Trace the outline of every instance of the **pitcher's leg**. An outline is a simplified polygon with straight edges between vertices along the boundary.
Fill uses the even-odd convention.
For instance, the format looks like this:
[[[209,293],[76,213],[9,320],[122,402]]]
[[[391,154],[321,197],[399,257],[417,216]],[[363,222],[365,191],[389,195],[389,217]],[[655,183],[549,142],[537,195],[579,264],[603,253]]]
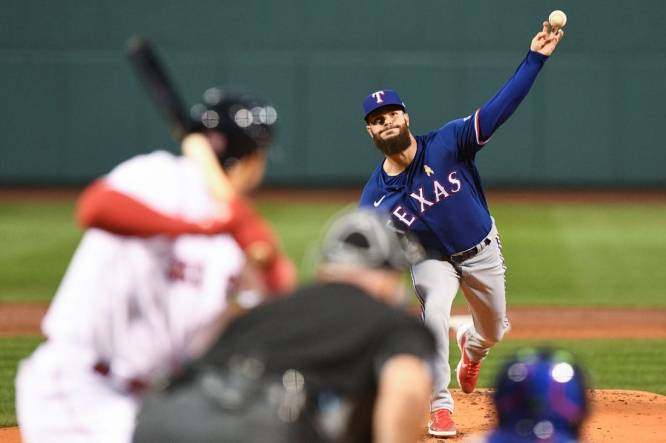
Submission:
[[[490,244],[475,257],[461,265],[462,278],[461,285],[464,295],[469,305],[473,319],[473,324],[468,330],[465,348],[469,357],[474,361],[481,361],[488,353],[491,347],[501,340],[509,325],[506,315],[505,272],[506,268],[501,252],[501,246],[498,235]]]
[[[424,322],[434,334],[437,342],[437,355],[434,363],[435,367],[435,387],[431,410],[446,409],[453,411],[454,403],[448,388],[451,377],[451,372],[449,364],[449,329],[451,306],[460,284],[458,274],[450,263],[437,260],[426,260],[412,267],[412,277],[414,286],[422,304]]]

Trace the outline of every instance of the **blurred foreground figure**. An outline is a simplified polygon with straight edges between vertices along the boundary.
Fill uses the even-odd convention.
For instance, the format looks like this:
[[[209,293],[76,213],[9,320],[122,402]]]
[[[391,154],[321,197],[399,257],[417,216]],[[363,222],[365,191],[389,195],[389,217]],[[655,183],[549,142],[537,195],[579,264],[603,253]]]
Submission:
[[[315,284],[297,290],[293,295],[264,304],[234,321],[207,354],[165,390],[151,395],[139,416],[134,442],[202,443],[207,442],[349,442],[414,443],[420,436],[432,389],[430,362],[434,359],[435,345],[433,336],[419,320],[396,307],[405,297],[402,272],[422,257],[418,245],[404,243],[379,214],[363,210],[344,215],[332,224],[325,238]]]
[[[497,429],[486,437],[475,441],[479,443],[578,443],[582,424],[587,415],[588,405],[586,394],[586,384],[583,372],[568,352],[562,351],[526,349],[518,352],[517,356],[508,362],[499,373],[494,399],[498,420]]]
[[[146,392],[183,368],[186,363],[201,355],[218,336],[229,310],[229,297],[236,293],[237,281],[247,265],[246,255],[258,245],[268,251],[265,269],[270,270],[280,255],[264,222],[252,215],[251,205],[241,197],[261,182],[275,120],[247,117],[273,109],[248,96],[228,95],[217,89],[209,89],[193,123],[194,132],[183,139],[183,149],[190,143],[209,144],[236,194],[226,209],[211,191],[204,168],[190,158],[159,151],[126,160],[87,189],[79,205],[79,221],[87,228],[41,326],[47,340],[20,365],[16,381],[16,410],[24,443],[45,442],[125,443],[131,441],[138,409]]]

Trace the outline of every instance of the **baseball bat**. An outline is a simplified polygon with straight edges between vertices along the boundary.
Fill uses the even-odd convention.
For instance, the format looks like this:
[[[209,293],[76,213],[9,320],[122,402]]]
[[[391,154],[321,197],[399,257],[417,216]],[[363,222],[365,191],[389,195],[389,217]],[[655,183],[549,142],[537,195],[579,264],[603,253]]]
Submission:
[[[174,137],[180,142],[190,131],[191,124],[183,102],[178,93],[156,51],[150,43],[135,35],[127,43],[128,56],[138,78],[161,114],[166,120]]]
[[[154,48],[149,42],[139,36],[133,36],[127,43],[128,56],[137,76],[158,110],[166,120],[175,139],[181,142],[183,154],[194,161],[203,171],[207,185],[217,200],[221,202],[221,208],[223,212],[228,209],[226,204],[234,195],[234,191],[219,163],[215,154],[206,137],[202,134],[192,134],[192,123],[185,106],[176,88]]]

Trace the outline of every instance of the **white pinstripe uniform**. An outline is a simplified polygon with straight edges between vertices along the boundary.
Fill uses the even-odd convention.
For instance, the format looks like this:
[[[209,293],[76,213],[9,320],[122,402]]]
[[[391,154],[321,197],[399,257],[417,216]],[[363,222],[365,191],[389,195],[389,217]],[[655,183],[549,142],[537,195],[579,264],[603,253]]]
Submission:
[[[162,379],[202,352],[215,336],[219,318],[227,306],[227,296],[244,265],[243,253],[233,239],[226,235],[208,236],[154,237],[145,239],[116,236],[93,228],[85,233],[41,327],[48,340],[21,364],[17,378],[17,414],[24,442],[130,442],[142,394],[135,389],[138,384],[152,384]],[[196,166],[187,159],[159,151],[131,159],[115,168],[106,179],[109,185],[168,215],[192,219],[210,218],[216,215],[216,204]]]

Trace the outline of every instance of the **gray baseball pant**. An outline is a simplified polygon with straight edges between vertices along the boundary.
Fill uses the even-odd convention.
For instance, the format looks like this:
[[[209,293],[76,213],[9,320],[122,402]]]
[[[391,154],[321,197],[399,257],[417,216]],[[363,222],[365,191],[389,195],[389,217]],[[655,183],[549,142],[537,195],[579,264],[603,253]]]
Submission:
[[[451,369],[449,363],[449,328],[452,303],[460,287],[466,299],[473,319],[473,325],[469,325],[467,345],[468,356],[474,361],[480,361],[486,357],[491,347],[501,340],[509,325],[506,316],[505,281],[505,266],[498,232],[494,224],[487,237],[492,241],[474,256],[459,264],[455,264],[445,260],[429,259],[412,266],[412,279],[417,294],[421,301],[424,322],[433,332],[438,344],[437,353],[434,364],[435,387],[431,406],[431,410],[446,409],[453,411],[454,403],[448,387],[451,379]]]

